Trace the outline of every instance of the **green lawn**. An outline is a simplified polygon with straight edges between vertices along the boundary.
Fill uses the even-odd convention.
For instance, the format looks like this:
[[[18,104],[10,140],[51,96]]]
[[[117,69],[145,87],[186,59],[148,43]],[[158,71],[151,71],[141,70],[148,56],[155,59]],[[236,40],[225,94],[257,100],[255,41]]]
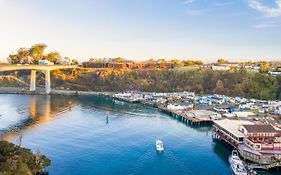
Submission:
[[[184,66],[176,68],[177,70],[182,71],[192,71],[200,69],[198,68],[200,67],[190,66]]]

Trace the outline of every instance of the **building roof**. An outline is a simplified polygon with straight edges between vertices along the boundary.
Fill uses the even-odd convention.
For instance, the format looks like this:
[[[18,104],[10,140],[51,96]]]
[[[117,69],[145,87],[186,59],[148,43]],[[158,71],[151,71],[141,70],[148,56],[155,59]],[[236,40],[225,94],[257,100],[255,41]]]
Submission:
[[[278,131],[271,125],[243,125],[248,132],[253,133],[277,133]]]
[[[205,110],[192,110],[187,112],[186,113],[186,114],[190,114],[197,118],[197,117],[206,116],[214,115],[219,114],[213,111]]]
[[[230,133],[237,137],[245,137],[245,135],[241,132],[239,131],[239,127],[242,125],[251,125],[255,124],[251,122],[246,120],[235,120],[226,119],[222,120],[217,120],[213,122],[220,127],[225,129],[226,130]]]

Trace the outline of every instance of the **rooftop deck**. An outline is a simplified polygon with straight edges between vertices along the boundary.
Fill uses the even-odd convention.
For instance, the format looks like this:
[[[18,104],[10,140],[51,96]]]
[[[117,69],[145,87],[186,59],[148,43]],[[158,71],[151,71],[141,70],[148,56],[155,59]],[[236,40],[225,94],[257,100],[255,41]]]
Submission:
[[[255,123],[245,120],[233,120],[225,119],[223,120],[218,120],[214,121],[214,123],[215,125],[220,127],[237,137],[244,137],[245,135],[241,132],[239,131],[239,127],[242,125],[252,125]]]

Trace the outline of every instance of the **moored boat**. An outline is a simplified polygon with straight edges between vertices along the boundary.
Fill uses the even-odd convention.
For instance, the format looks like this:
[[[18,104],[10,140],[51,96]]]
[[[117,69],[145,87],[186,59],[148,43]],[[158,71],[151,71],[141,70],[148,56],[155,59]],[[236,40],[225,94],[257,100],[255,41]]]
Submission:
[[[230,167],[233,174],[236,175],[246,175],[248,174],[246,169],[241,159],[239,158],[237,150],[234,150],[233,149],[232,154],[229,158]]]

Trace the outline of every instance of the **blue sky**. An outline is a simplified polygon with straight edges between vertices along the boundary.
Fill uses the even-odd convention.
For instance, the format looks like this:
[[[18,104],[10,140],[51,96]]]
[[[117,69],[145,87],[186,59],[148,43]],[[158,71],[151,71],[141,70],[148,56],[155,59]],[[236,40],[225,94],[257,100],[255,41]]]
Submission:
[[[215,60],[219,58],[226,58],[230,60],[267,59],[281,59],[281,0],[46,0],[0,0],[0,58],[5,59],[11,52],[15,51],[20,47],[28,47],[35,43],[45,43],[49,46],[47,51],[56,50],[62,53],[62,55],[81,60],[86,60],[92,57],[122,57],[139,60],[151,58]]]

